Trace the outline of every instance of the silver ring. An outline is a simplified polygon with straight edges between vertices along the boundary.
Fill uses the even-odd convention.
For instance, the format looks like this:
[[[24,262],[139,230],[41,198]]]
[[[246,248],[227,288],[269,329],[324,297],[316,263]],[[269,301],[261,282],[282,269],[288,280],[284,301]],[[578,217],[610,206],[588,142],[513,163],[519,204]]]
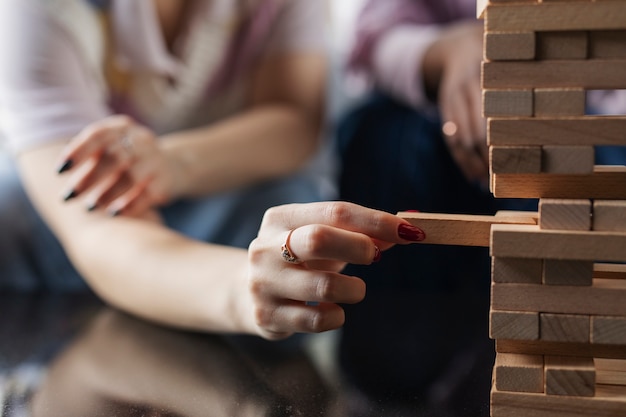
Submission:
[[[134,147],[132,141],[131,142],[131,137],[129,133],[126,133],[121,137],[120,142],[122,146],[122,147],[130,152],[132,151]]]
[[[281,251],[283,259],[287,262],[297,264],[302,262],[291,250],[290,246],[289,245],[291,236],[294,230],[295,229],[291,229],[288,234],[285,242],[281,247]]]

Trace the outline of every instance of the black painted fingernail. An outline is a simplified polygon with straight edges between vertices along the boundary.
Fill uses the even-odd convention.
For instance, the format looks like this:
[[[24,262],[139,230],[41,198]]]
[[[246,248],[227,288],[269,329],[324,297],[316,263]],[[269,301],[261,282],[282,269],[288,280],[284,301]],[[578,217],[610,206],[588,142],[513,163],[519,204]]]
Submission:
[[[63,199],[64,201],[68,201],[68,200],[72,199],[77,196],[77,194],[75,190],[70,190],[69,192],[64,195]]]
[[[87,211],[91,212],[95,210],[97,208],[97,204],[96,203],[92,203],[87,206]]]
[[[115,217],[119,215],[120,214],[122,210],[120,209],[117,209],[109,211],[109,215],[112,217]]]
[[[73,163],[73,162],[70,158],[63,163],[63,165],[58,168],[57,171],[60,174],[68,170],[72,167]]]

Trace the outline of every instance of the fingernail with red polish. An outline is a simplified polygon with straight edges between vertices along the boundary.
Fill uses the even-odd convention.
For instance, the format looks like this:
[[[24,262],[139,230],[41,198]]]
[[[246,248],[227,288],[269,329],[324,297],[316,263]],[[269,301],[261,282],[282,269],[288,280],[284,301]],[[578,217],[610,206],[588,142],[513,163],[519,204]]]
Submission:
[[[375,248],[375,254],[372,262],[379,262],[381,258],[382,254],[382,253],[378,247],[376,245]]]
[[[426,237],[424,232],[420,229],[412,225],[408,224],[401,224],[398,228],[398,235],[403,239],[408,241],[415,242],[423,241]]]

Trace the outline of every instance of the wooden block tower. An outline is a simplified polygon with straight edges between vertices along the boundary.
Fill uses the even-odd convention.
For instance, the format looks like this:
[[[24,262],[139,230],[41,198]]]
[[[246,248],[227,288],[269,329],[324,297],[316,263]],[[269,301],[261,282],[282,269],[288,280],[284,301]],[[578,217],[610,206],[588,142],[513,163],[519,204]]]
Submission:
[[[485,25],[484,61],[482,71],[484,114],[488,121],[492,191],[496,197],[540,198],[538,224],[494,224],[491,229],[492,287],[490,334],[496,341],[497,353],[491,399],[491,417],[626,416],[626,264],[626,168],[594,166],[595,147],[602,145],[626,145],[626,116],[594,116],[585,114],[586,96],[590,90],[626,89],[626,0],[491,0],[478,3]]]

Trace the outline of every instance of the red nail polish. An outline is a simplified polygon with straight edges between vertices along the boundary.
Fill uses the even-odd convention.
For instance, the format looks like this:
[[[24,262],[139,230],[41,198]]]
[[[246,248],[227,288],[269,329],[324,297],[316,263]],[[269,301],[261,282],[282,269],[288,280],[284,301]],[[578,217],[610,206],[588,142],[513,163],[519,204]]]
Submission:
[[[375,248],[375,255],[372,262],[379,262],[381,258],[382,254],[382,253],[378,247],[376,245]]]
[[[421,211],[417,210],[411,209],[410,210],[406,210],[406,212],[414,213],[418,213]]]
[[[424,232],[420,229],[412,225],[408,224],[401,224],[398,228],[398,235],[403,239],[408,241],[415,242],[423,241],[426,237]]]

